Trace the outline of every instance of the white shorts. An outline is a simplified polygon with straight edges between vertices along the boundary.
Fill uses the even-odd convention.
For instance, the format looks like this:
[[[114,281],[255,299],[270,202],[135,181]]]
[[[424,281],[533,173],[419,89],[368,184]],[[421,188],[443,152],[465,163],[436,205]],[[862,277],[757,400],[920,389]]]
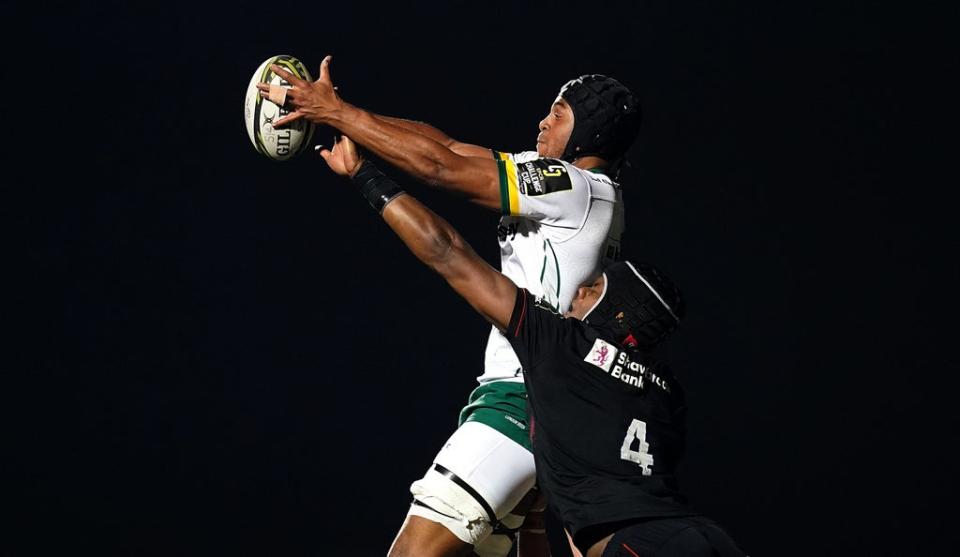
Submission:
[[[513,530],[521,525],[524,517],[510,513],[535,484],[535,467],[532,453],[495,429],[474,421],[468,421],[455,431],[438,454],[423,478],[413,483],[410,488],[416,502],[411,507],[409,513],[441,524],[463,541],[475,546],[475,552],[482,557],[493,557],[506,554],[513,540],[506,536],[490,536],[496,523]]]

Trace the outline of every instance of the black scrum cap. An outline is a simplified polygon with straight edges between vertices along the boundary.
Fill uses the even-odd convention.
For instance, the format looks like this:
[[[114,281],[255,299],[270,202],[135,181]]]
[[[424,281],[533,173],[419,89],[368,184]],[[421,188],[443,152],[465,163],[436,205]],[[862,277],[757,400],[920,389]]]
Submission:
[[[615,341],[623,345],[644,350],[652,349],[675,329],[683,315],[685,307],[679,291],[669,279],[650,265],[639,263],[635,265],[627,261],[614,263],[604,270],[604,290],[600,298],[584,318],[585,322],[613,333]]]
[[[562,158],[570,163],[576,158],[588,155],[599,156],[608,160],[613,160],[623,156],[638,134],[641,118],[639,102],[629,89],[613,78],[597,74],[580,76],[570,81],[561,88],[560,95],[572,108],[574,115],[574,127]]]

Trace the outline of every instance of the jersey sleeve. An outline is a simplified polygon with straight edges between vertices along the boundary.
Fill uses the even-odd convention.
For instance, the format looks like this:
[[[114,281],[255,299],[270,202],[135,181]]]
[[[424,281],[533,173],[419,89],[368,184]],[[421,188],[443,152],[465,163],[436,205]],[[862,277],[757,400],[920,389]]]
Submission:
[[[541,303],[525,289],[518,288],[517,297],[509,325],[504,334],[514,349],[524,370],[532,370],[536,362],[540,360],[541,356],[557,346],[563,343],[568,329],[566,321],[563,317]]]
[[[580,226],[589,207],[590,185],[577,168],[561,160],[536,157],[527,152],[514,155],[493,151],[498,164],[501,205],[501,211],[503,215],[524,217],[556,226],[575,228]]]

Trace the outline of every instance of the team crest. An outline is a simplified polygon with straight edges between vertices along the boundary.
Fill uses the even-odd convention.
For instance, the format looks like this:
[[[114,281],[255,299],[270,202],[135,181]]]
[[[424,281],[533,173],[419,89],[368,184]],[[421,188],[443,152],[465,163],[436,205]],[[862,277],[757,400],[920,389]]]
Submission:
[[[616,357],[618,350],[612,345],[597,337],[591,350],[584,359],[585,362],[592,364],[602,369],[608,373]]]

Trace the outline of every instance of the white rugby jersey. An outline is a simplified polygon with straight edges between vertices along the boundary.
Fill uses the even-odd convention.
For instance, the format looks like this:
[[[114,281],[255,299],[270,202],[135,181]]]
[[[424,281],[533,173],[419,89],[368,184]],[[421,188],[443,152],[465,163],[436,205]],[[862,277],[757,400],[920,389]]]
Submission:
[[[621,236],[624,228],[622,198],[619,185],[602,173],[583,170],[561,160],[541,158],[534,150],[511,155],[494,151],[499,167],[502,216],[498,229],[502,272],[519,286],[547,302],[561,313],[568,310],[578,287],[597,278],[604,267],[619,258]],[[484,374],[477,378],[480,383],[504,379],[522,381],[521,365],[510,344],[497,328],[492,327],[486,348]]]

